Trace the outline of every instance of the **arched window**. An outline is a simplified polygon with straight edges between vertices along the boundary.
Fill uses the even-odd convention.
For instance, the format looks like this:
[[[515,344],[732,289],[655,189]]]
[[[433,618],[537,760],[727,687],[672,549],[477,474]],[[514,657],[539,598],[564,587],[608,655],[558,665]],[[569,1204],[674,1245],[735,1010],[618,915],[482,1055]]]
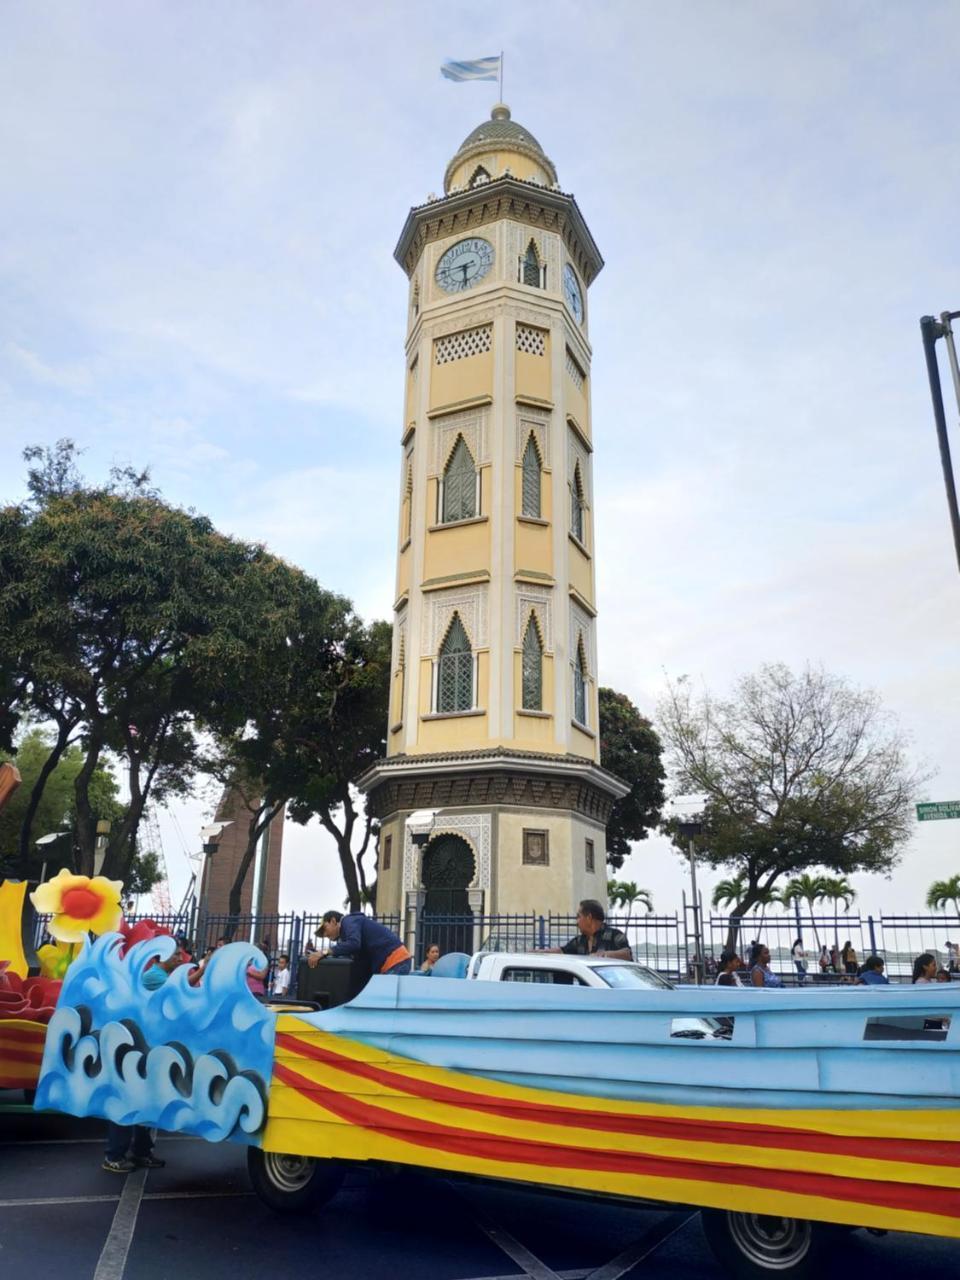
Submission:
[[[415,319],[419,314],[420,306],[420,294],[419,281],[414,282],[412,297],[412,311]]]
[[[482,165],[477,167],[470,179],[468,186],[471,188],[490,182],[491,178],[489,173]]]
[[[522,515],[539,519],[541,515],[541,462],[533,434],[531,432],[524,452],[522,462]]]
[[[473,656],[469,640],[458,615],[455,614],[439,653],[437,692],[437,712],[446,713],[471,710],[473,706]]]
[[[445,523],[472,518],[477,514],[477,475],[474,461],[461,434],[458,439],[445,468],[442,484],[441,522]]]
[[[571,514],[570,531],[580,543],[584,545],[584,501],[583,486],[579,462],[575,466],[573,479],[571,485]]]
[[[582,636],[578,643],[573,675],[573,717],[576,722],[587,727],[587,671]]]
[[[543,648],[533,614],[531,614],[524,637],[522,649],[522,709],[527,710],[542,710],[542,662]]]
[[[542,287],[542,277],[540,261],[535,243],[531,240],[523,260],[522,281],[525,285],[537,288]]]

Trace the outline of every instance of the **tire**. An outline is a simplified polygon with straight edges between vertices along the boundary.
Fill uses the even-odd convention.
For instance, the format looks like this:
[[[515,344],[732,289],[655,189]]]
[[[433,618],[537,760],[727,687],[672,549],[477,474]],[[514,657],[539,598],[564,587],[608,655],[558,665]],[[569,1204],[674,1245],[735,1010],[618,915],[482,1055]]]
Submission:
[[[804,1280],[823,1274],[823,1265],[831,1242],[836,1240],[836,1232],[829,1225],[793,1218],[710,1209],[701,1209],[701,1222],[705,1237],[716,1258],[730,1275],[740,1280],[770,1280],[775,1277]]]
[[[248,1172],[254,1191],[265,1204],[276,1212],[293,1214],[304,1213],[322,1206],[336,1194],[345,1176],[346,1166],[339,1161],[263,1151],[259,1148],[249,1147],[247,1154]]]

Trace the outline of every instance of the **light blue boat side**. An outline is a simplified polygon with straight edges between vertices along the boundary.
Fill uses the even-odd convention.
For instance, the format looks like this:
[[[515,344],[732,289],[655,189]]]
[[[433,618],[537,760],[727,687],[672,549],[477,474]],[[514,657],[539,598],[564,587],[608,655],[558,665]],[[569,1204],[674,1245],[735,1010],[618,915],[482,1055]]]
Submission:
[[[960,1109],[960,984],[791,990],[688,988],[676,990],[623,990],[434,978],[427,981],[377,976],[351,1003],[323,1013],[302,1015],[305,1023],[424,1063],[520,1086],[634,1101],[699,1106],[849,1109]],[[670,1037],[674,1019],[734,1018],[731,1039]],[[895,1034],[898,1019],[947,1029],[928,1039],[865,1039],[868,1019],[878,1019]]]

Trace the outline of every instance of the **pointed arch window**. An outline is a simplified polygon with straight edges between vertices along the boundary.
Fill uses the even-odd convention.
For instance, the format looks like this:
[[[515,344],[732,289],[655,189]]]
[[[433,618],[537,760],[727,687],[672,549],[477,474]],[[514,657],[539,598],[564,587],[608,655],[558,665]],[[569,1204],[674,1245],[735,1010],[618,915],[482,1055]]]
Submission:
[[[411,306],[414,319],[419,316],[420,306],[420,290],[419,281],[415,281],[413,289]]]
[[[573,713],[575,721],[584,726],[588,726],[587,713],[587,668],[582,636],[578,643],[573,674]]]
[[[458,614],[454,614],[452,622],[439,652],[437,686],[437,712],[442,713],[452,713],[471,710],[473,706],[474,668],[474,659],[469,640]]]
[[[528,517],[541,518],[541,462],[533,434],[531,432],[522,459],[522,514]]]
[[[534,615],[531,613],[523,640],[522,653],[522,709],[527,710],[542,710],[542,670],[543,648]]]
[[[579,461],[576,463],[571,488],[571,504],[570,531],[581,544],[585,545],[584,532],[584,506],[585,508],[583,485]]]
[[[477,515],[478,501],[478,476],[476,466],[462,435],[460,435],[450,456],[443,474],[440,506],[442,524],[472,518]]]
[[[539,255],[535,243],[532,239],[522,260],[522,283],[530,287],[539,288],[543,287],[543,273]]]
[[[405,689],[405,635],[401,631],[398,652],[398,666],[399,704],[397,710],[397,720],[402,722],[404,717]]]

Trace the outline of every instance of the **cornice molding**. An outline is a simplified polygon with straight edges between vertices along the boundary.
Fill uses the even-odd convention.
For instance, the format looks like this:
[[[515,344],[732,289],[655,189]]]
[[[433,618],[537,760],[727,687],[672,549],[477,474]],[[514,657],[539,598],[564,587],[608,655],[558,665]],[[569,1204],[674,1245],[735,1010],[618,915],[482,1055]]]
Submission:
[[[588,288],[604,266],[602,256],[573,196],[512,177],[504,177],[483,185],[410,209],[393,256],[409,276],[413,274],[425,244],[502,219],[509,218],[540,229],[559,233]]]

